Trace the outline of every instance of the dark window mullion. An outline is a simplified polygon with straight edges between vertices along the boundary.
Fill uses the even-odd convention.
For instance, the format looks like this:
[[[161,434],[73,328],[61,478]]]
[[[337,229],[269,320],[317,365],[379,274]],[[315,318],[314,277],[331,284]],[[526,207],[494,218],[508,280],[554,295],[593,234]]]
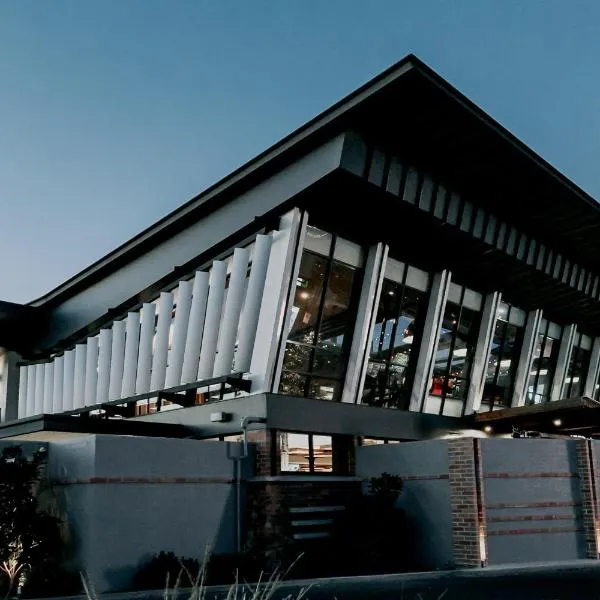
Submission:
[[[459,326],[461,317],[465,291],[464,285],[461,290],[458,314],[452,332],[451,343],[449,349],[448,361],[447,362],[444,379],[445,383],[442,395],[442,400],[439,414],[442,415],[447,395],[447,389],[452,362],[452,358],[456,341],[458,328]]]
[[[309,458],[308,456],[309,464],[309,472],[314,475],[315,470],[314,466],[315,466],[314,446],[313,439],[313,434],[308,434],[308,443],[309,447],[308,450]]]

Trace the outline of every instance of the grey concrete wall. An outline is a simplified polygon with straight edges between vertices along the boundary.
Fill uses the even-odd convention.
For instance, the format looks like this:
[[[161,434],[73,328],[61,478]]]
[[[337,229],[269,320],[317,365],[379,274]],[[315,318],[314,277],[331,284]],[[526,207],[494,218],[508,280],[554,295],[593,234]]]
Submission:
[[[480,441],[483,477],[483,498],[487,523],[487,551],[489,564],[536,561],[555,561],[585,558],[585,540],[582,528],[579,484],[575,441],[567,440],[488,439]]]
[[[175,552],[179,556],[203,557],[207,545],[211,545],[215,553],[226,553],[235,551],[235,505],[234,462],[229,457],[234,455],[237,445],[221,442],[100,435],[95,435],[49,444],[49,475],[53,481],[52,490],[56,505],[68,522],[69,538],[73,546],[73,565],[86,572],[99,591],[125,588],[141,561],[162,550]]]
[[[343,135],[332,140],[232,201],[224,203],[222,207],[152,249],[95,284],[62,303],[52,312],[49,332],[41,345],[49,346],[66,337],[102,316],[111,308],[119,305],[171,272],[174,267],[184,264],[250,223],[257,217],[269,212],[337,168],[340,163],[343,141]],[[185,217],[181,214],[170,219]]]
[[[452,526],[448,472],[448,443],[442,440],[367,446],[357,448],[356,457],[357,475],[365,479],[378,476],[385,472],[403,477],[405,481],[404,491],[399,500],[398,506],[405,510],[415,533],[415,544],[414,552],[419,563],[431,569],[445,568],[452,563]]]

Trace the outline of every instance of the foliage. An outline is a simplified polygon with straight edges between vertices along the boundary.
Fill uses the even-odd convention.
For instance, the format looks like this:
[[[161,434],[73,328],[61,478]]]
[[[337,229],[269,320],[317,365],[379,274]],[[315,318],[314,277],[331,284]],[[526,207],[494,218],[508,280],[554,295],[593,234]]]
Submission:
[[[403,571],[413,567],[410,556],[413,542],[409,523],[403,510],[396,506],[403,489],[403,481],[401,477],[384,473],[380,476],[370,479],[367,486],[367,493],[350,502],[346,511],[337,524],[335,532],[336,555],[340,558],[335,568],[338,574],[372,574]]]
[[[63,548],[63,544],[60,533],[60,521],[39,509],[38,496],[42,471],[46,458],[45,448],[34,453],[28,458],[20,445],[3,448],[0,459],[0,589],[4,597],[16,591],[17,584],[21,585],[21,594],[25,597],[30,597],[65,591],[73,591],[72,587],[62,585],[66,582],[65,574],[60,565]]]
[[[190,573],[198,573],[200,569],[200,561],[196,559],[192,558],[177,557],[174,552],[166,552],[162,551],[154,555],[148,560],[142,563],[135,574],[132,587],[136,590],[151,590],[162,589],[165,585],[166,581],[174,582],[181,573],[181,579],[179,583],[183,587],[191,587],[194,581]]]

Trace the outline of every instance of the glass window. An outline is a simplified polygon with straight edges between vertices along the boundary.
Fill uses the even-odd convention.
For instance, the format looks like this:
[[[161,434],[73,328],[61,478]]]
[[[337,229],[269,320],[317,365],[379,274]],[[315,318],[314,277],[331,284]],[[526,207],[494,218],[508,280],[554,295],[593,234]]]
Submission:
[[[578,332],[575,336],[566,378],[563,398],[573,398],[583,396],[585,381],[589,369],[591,354],[591,339],[590,337]]]
[[[528,382],[526,396],[526,404],[530,405],[549,401],[552,382],[556,366],[559,351],[560,341],[560,326],[542,319],[534,350],[533,360]]]
[[[278,432],[280,455],[280,472],[285,473],[332,473],[334,460],[333,440],[331,436],[324,435],[283,432]]]
[[[362,398],[362,403],[374,406],[408,409],[410,390],[416,355],[413,351],[415,336],[419,337],[421,324],[420,317],[426,311],[426,293],[407,286],[407,278],[410,271],[402,265],[402,268],[386,269],[386,273],[393,273],[400,276],[398,281],[384,278],[376,316],[374,329],[369,351],[369,357]],[[390,259],[389,263],[401,265]]]
[[[355,303],[361,280],[357,268],[362,260],[362,254],[356,251],[353,244],[330,236],[330,243],[320,247],[329,251],[328,256],[305,249],[302,256],[293,306],[280,386],[280,393],[329,400],[338,400],[340,396],[351,336],[355,320]],[[347,264],[335,259],[335,255],[344,256],[355,264]],[[313,240],[311,247],[316,247]]]
[[[488,361],[483,393],[482,398],[482,407],[491,410],[510,406],[510,400],[513,392],[514,380],[521,350],[524,330],[524,311],[502,301],[499,307],[490,354]]]
[[[464,408],[466,401],[474,353],[476,346],[480,323],[480,311],[465,306],[465,288],[460,288],[460,297],[459,302],[447,302],[444,313],[438,339],[437,350],[435,354],[433,374],[425,411],[452,416],[460,416],[464,414]]]

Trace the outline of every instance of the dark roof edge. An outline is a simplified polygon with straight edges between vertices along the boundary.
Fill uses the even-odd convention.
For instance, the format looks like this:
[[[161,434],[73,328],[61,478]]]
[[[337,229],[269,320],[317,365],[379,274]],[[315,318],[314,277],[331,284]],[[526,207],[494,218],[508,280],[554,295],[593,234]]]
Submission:
[[[95,262],[44,295],[27,303],[32,306],[45,303],[61,293],[67,291],[69,287],[118,257],[124,255],[171,223],[184,218],[189,212],[209,199],[223,193],[229,188],[262,169],[267,170],[269,164],[292,150],[295,145],[314,136],[325,127],[331,125],[357,102],[377,92],[381,86],[389,83],[402,75],[413,66],[413,62],[420,62],[414,55],[409,54],[393,65],[334,104],[253,158],[207,188],[197,195]]]
[[[600,206],[595,199],[569,179],[453,86],[415,55],[409,54],[256,156],[132,238],[52,290],[27,304],[35,306],[41,305],[54,299],[58,296],[69,295],[69,288],[84,282],[86,278],[104,267],[110,268],[110,263],[126,261],[128,255],[135,253],[136,248],[158,235],[160,231],[181,221],[200,206],[212,199],[216,199],[252,176],[268,177],[270,168],[276,167],[277,160],[290,155],[302,143],[306,144],[328,128],[333,128],[337,121],[357,104],[376,93],[409,71],[416,69],[433,84],[462,106],[559,183],[595,210],[600,211]]]

